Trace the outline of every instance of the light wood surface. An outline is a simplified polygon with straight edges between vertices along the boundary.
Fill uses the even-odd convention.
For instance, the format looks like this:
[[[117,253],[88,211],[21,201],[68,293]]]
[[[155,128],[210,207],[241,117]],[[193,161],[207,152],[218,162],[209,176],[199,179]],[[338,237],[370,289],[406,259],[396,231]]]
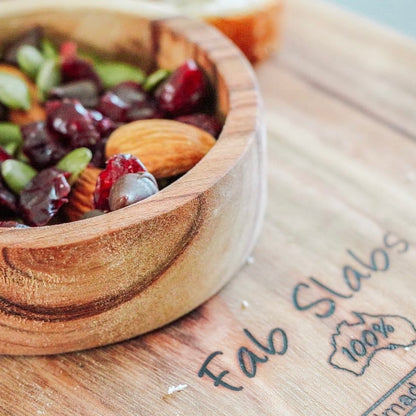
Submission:
[[[153,65],[172,70],[192,58],[204,69],[216,94],[218,116],[225,120],[223,130],[214,146],[205,150],[206,136],[194,141],[192,152],[185,153],[183,148],[177,147],[179,154],[174,157],[175,149],[166,142],[162,152],[153,146],[152,164],[157,158],[176,159],[189,170],[172,171],[171,175],[184,174],[176,182],[140,203],[87,220],[39,228],[3,230],[0,236],[0,267],[2,279],[0,301],[0,354],[48,354],[81,350],[121,341],[158,328],[186,314],[215,294],[241,266],[251,251],[258,235],[264,211],[265,197],[265,136],[259,93],[252,68],[237,48],[216,30],[201,22],[180,17],[151,19],[138,2],[126,0],[116,4],[109,0],[92,5],[83,1],[72,1],[68,9],[62,9],[53,1],[46,0],[29,5],[25,2],[0,2],[0,42],[8,38],[17,28],[21,32],[36,25],[42,26],[47,37],[54,40],[71,39],[105,56],[124,56],[139,65],[153,60]],[[201,156],[202,149],[207,154],[194,168],[190,169]],[[125,153],[122,147],[117,153]]]
[[[127,342],[89,351],[49,357],[1,357],[0,363],[2,370],[0,404],[2,415],[22,415],[232,416],[372,416],[413,414],[416,356],[416,314],[414,305],[416,258],[416,122],[415,43],[386,30],[345,14],[316,1],[292,0],[287,7],[286,34],[282,53],[256,69],[265,101],[268,133],[268,178],[269,196],[265,223],[252,259],[219,294],[191,314],[163,329]],[[216,387],[206,373],[198,377],[205,360],[219,350],[207,368],[216,376],[227,370],[222,382],[243,390],[233,391],[221,385]],[[241,369],[251,374],[248,349],[265,363],[256,363],[256,377],[247,377]],[[185,385],[185,390],[167,395],[169,386]],[[393,344],[404,346],[375,351]],[[299,310],[316,301],[320,303],[305,310]],[[244,328],[258,340],[256,345]]]

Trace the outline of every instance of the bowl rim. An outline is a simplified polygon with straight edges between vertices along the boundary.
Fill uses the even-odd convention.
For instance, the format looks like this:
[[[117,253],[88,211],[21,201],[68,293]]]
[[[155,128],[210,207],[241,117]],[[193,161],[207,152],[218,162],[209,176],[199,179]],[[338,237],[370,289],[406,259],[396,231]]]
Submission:
[[[173,33],[182,25],[188,26],[187,30],[181,33],[187,40],[205,52],[210,62],[214,65],[216,72],[226,83],[229,108],[222,131],[216,143],[200,162],[180,178],[151,197],[131,206],[96,217],[66,223],[19,229],[8,228],[0,229],[0,241],[3,246],[26,248],[41,247],[61,246],[92,240],[128,228],[133,225],[173,211],[197,198],[209,190],[231,170],[246,153],[255,139],[261,118],[262,103],[253,68],[245,57],[233,43],[216,29],[201,21],[181,16],[174,16],[161,10],[160,6],[152,5],[136,0],[119,0],[115,3],[110,0],[74,0],[65,3],[55,0],[41,0],[29,4],[24,0],[5,0],[0,3],[0,20],[7,18],[27,15],[44,10],[63,13],[76,10],[84,11],[97,10],[131,15],[152,20],[156,23],[168,27]],[[236,75],[236,71],[244,75],[245,82],[243,86]],[[228,150],[232,156],[225,158],[223,152]],[[203,171],[209,171],[210,175],[204,175]],[[250,106],[251,112],[243,111]],[[193,181],[193,177],[198,177],[198,181]]]

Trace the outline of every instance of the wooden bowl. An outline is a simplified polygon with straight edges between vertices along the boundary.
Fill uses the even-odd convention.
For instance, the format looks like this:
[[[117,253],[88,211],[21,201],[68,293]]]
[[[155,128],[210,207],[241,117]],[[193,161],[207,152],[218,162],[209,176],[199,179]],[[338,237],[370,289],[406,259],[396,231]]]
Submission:
[[[225,126],[217,143],[201,162],[180,179],[154,196],[133,206],[98,217],[71,223],[28,229],[4,229],[0,234],[1,268],[0,305],[0,354],[49,354],[91,348],[127,339],[165,325],[192,310],[218,291],[242,265],[252,250],[259,231],[265,203],[265,137],[260,98],[253,71],[239,51],[218,31],[202,23],[179,17],[157,19],[158,8],[144,7],[137,1],[70,1],[63,5],[53,1],[26,2],[13,0],[0,3],[0,44],[15,34],[41,24],[52,39],[72,39],[107,56],[130,59],[149,68],[154,64],[167,68],[175,68],[191,56],[205,69],[216,89],[218,97],[218,112],[226,115]]]

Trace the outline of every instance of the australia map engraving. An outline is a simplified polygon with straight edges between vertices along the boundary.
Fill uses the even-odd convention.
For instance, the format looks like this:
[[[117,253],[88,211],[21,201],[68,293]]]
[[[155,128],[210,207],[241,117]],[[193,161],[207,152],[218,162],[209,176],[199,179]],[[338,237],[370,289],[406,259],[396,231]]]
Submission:
[[[381,350],[389,350],[393,351],[399,348],[409,348],[416,344],[416,329],[413,323],[406,318],[398,315],[374,315],[354,312],[357,318],[356,322],[351,323],[344,321],[337,325],[336,332],[332,336],[331,342],[333,350],[329,358],[329,363],[335,368],[350,372],[357,376],[362,376],[370,364],[374,356]]]

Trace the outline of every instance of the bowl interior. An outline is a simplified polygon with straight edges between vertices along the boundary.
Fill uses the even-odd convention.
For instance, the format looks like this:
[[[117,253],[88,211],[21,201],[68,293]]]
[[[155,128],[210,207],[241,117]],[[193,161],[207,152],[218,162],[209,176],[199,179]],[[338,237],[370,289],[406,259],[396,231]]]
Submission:
[[[157,67],[173,69],[179,66],[188,58],[194,58],[205,71],[216,92],[216,111],[220,118],[226,120],[229,109],[229,87],[215,60],[208,52],[215,46],[228,58],[239,54],[229,41],[202,23],[185,19],[172,19],[173,24],[170,30],[165,23],[169,20],[152,18],[161,11],[147,6],[144,11],[139,2],[122,1],[116,6],[104,1],[97,6],[89,2],[72,1],[70,7],[62,7],[46,0],[29,5],[22,1],[6,1],[0,5],[0,46],[32,27],[40,26],[44,29],[46,36],[58,44],[65,40],[72,40],[78,43],[81,49],[107,59],[122,60],[139,66],[148,72]],[[62,237],[59,243],[95,237],[97,233],[109,232],[113,223],[116,229],[134,222],[149,219],[164,212],[175,208],[175,203],[184,203],[182,199],[172,197],[180,195],[185,196],[200,192],[212,185],[216,177],[221,177],[228,168],[226,161],[211,160],[210,164],[219,164],[216,170],[204,175],[205,181],[193,182],[192,177],[194,169],[202,169],[198,165],[180,179],[151,198],[147,202],[115,212],[106,214],[107,220],[99,217],[72,223],[62,224],[20,231],[9,239],[6,232],[1,233],[7,243],[24,244],[35,234],[39,244],[49,244],[58,231]],[[159,204],[158,199],[167,197],[173,199],[169,207],[164,204]],[[219,141],[205,158],[211,158],[222,141],[221,136]],[[240,150],[236,142],[235,152]],[[88,226],[84,225],[85,221],[90,222]],[[61,230],[55,231],[58,226]],[[151,209],[147,208],[150,203]]]

